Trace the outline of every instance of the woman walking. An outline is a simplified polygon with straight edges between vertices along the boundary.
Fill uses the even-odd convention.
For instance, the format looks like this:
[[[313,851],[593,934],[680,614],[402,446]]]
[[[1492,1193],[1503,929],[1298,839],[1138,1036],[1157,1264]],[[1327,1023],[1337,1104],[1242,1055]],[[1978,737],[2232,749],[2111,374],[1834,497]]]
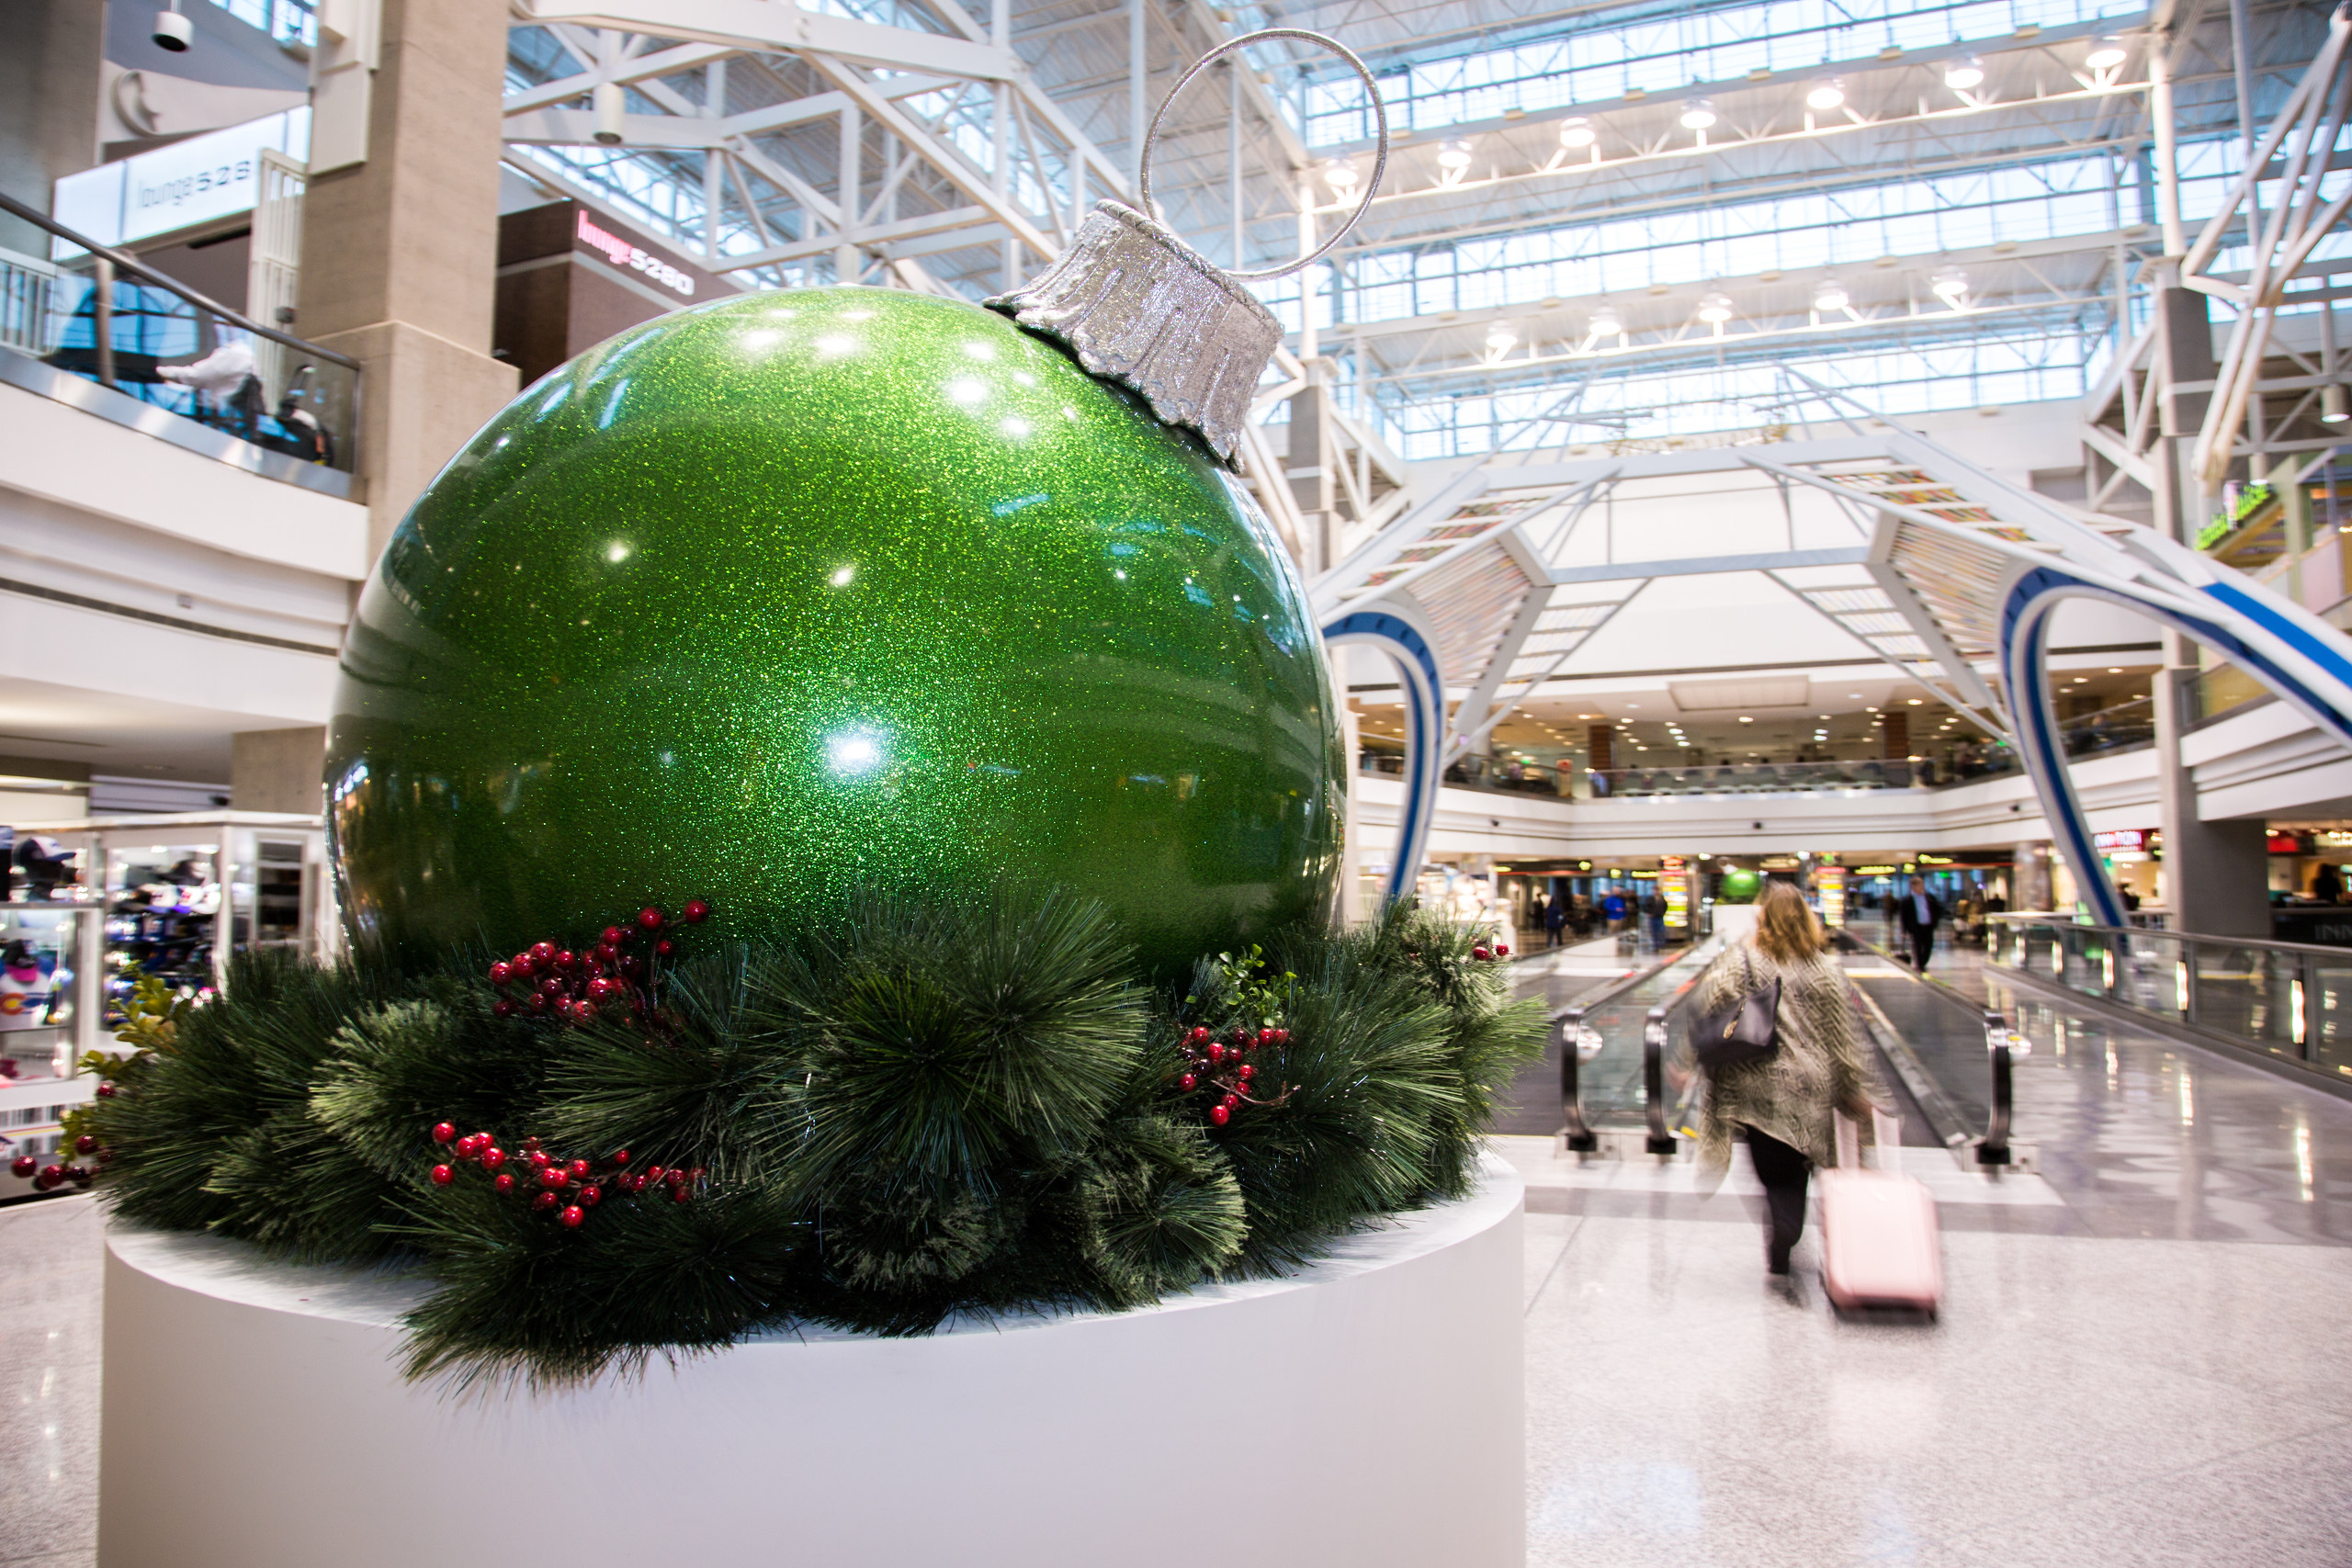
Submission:
[[[1768,1269],[1777,1282],[1788,1280],[1792,1251],[1803,1231],[1809,1176],[1813,1165],[1835,1165],[1835,1112],[1843,1111],[1869,1127],[1871,1076],[1862,1057],[1847,982],[1822,928],[1792,884],[1769,882],[1758,901],[1756,931],[1713,966],[1702,985],[1696,1011],[1706,1015],[1778,983],[1777,1048],[1769,1055],[1711,1072],[1700,1140],[1701,1162],[1717,1181],[1728,1168],[1734,1137],[1744,1134],[1758,1178],[1766,1190],[1769,1213]]]

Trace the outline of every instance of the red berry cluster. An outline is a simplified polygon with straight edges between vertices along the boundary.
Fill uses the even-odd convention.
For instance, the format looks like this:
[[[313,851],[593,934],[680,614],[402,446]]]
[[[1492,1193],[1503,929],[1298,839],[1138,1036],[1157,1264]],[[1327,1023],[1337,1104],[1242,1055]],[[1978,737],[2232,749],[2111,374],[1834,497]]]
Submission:
[[[10,1173],[19,1179],[30,1179],[37,1190],[49,1191],[70,1182],[78,1189],[86,1190],[94,1184],[96,1173],[83,1164],[52,1163],[43,1166],[35,1156],[20,1156],[11,1161]],[[76,1140],[76,1152],[88,1153],[87,1145],[94,1145],[96,1140],[85,1135]]]
[[[1511,950],[1507,943],[1497,942],[1490,945],[1481,943],[1472,949],[1471,956],[1474,960],[1484,962],[1507,957]]]
[[[1285,1028],[1261,1028],[1254,1031],[1238,1022],[1222,1036],[1204,1025],[1192,1028],[1177,1043],[1183,1064],[1174,1079],[1180,1092],[1204,1092],[1216,1098],[1207,1113],[1212,1125],[1225,1126],[1240,1105],[1278,1106],[1288,1097],[1289,1089],[1268,1100],[1252,1094],[1257,1067],[1248,1057],[1263,1046],[1287,1044],[1291,1034]]]
[[[454,1123],[445,1121],[433,1126],[433,1144],[447,1148],[450,1158],[437,1153],[428,1178],[435,1186],[450,1186],[457,1179],[459,1163],[476,1165],[488,1176],[496,1193],[523,1195],[534,1211],[552,1213],[565,1228],[577,1228],[609,1194],[640,1194],[659,1182],[673,1202],[689,1202],[706,1177],[704,1168],[667,1168],[657,1165],[628,1172],[633,1155],[623,1148],[600,1163],[582,1158],[565,1159],[548,1153],[536,1136],[522,1140],[519,1158],[511,1157],[488,1131],[459,1135]]]
[[[648,1020],[653,1013],[652,987],[659,963],[674,955],[675,943],[664,931],[671,919],[659,907],[648,907],[628,925],[608,925],[586,953],[576,953],[544,941],[489,966],[488,978],[503,991],[520,987],[519,998],[502,994],[492,1010],[504,1019],[523,1012],[548,1016],[571,1025],[586,1025],[606,1009],[636,1021]],[[709,917],[711,907],[699,897],[685,903],[678,917],[687,924],[699,924]],[[631,951],[640,935],[650,942],[650,952]]]

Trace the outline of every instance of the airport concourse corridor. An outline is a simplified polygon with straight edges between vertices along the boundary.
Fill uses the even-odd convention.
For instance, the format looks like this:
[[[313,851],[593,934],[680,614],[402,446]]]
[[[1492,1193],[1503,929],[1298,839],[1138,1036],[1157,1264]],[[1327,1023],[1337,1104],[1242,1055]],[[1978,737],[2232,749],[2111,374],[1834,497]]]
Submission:
[[[1939,1149],[1905,1146],[1904,1168],[1929,1182],[1941,1208],[1947,1293],[1939,1322],[1838,1320],[1819,1291],[1817,1215],[1797,1254],[1802,1305],[1779,1299],[1764,1284],[1759,1189],[1742,1165],[1715,1197],[1700,1197],[1691,1167],[1557,1160],[1546,1138],[1496,1140],[1529,1179],[1527,1331],[1530,1564],[1916,1564],[1973,1568],[2052,1564],[2335,1565],[2352,1562],[2352,1350],[2339,1330],[2352,1290],[2352,1106],[2213,1055],[2088,1020],[1948,952],[1931,966],[1960,990],[2005,1008],[2034,1043],[2016,1071],[2016,1137],[2038,1145],[2042,1174],[1986,1181]],[[1904,1038],[1916,1046],[1967,1041],[1967,1013],[1866,954],[1848,963],[1865,993],[1935,1005]]]

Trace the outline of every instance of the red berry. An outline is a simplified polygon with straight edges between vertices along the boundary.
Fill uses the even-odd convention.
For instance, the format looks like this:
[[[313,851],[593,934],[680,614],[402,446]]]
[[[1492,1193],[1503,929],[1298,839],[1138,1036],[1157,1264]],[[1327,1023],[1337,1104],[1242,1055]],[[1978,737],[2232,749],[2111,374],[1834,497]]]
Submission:
[[[505,1162],[507,1156],[504,1150],[493,1145],[481,1150],[479,1162],[487,1169],[494,1170]]]
[[[1213,1043],[1208,1045],[1206,1055],[1211,1062],[1221,1062],[1227,1055],[1227,1047],[1221,1043]]]
[[[697,898],[689,900],[682,910],[683,919],[689,923],[698,924],[706,920],[710,913],[710,906],[704,900]]]
[[[110,1148],[101,1148],[97,1153],[97,1157],[101,1165],[111,1163],[114,1157],[114,1151]]]
[[[1277,1044],[1288,1044],[1292,1033],[1285,1028],[1275,1030]]]
[[[616,1165],[626,1166],[630,1162],[632,1156],[630,1151],[627,1149],[622,1149],[616,1152],[611,1157]]]
[[[511,1192],[515,1185],[515,1177],[511,1173],[501,1173],[494,1178],[493,1184],[494,1190],[502,1194]]]
[[[688,1201],[692,1195],[692,1189],[684,1183],[673,1187],[671,1194],[673,1201],[681,1203]]]
[[[697,1167],[693,1168],[688,1174],[691,1180],[698,1183],[706,1178],[707,1174],[706,1168]]]
[[[36,1185],[45,1190],[62,1184],[65,1178],[64,1168],[62,1165],[51,1164],[42,1168],[35,1179]]]
[[[1211,1037],[1211,1031],[1204,1026],[1195,1026],[1190,1032],[1188,1038],[1193,1044],[1205,1043]]]
[[[600,932],[600,942],[607,947],[617,948],[628,941],[631,933],[621,926],[616,925],[609,925]]]
[[[570,1228],[577,1228],[584,1219],[585,1210],[582,1206],[576,1204],[564,1207],[559,1217],[561,1224]]]
[[[1509,955],[1510,949],[1507,943],[1497,942],[1493,950],[1496,956],[1500,957]]]
[[[578,1201],[583,1206],[593,1206],[600,1201],[604,1191],[599,1185],[590,1184],[582,1189],[578,1195]]]
[[[495,985],[504,985],[511,979],[513,971],[510,964],[503,961],[492,963],[488,972],[490,980]]]
[[[569,972],[578,967],[581,961],[577,955],[569,950],[564,950],[558,953],[554,960],[555,966],[559,971]]]
[[[599,977],[589,982],[588,992],[590,998],[600,1000],[607,998],[616,991],[623,988],[611,979]]]
[[[577,1023],[585,1024],[593,1021],[597,1014],[597,1010],[591,1002],[582,1001],[572,1004],[571,1016]]]
[[[670,939],[664,938],[658,941],[655,945],[656,956],[666,958],[672,956],[675,950],[674,944]]]
[[[639,914],[637,924],[645,931],[651,931],[660,930],[665,922],[665,916],[658,907],[647,907]]]
[[[117,1086],[111,1082],[101,1082],[96,1087],[95,1092],[98,1098],[113,1098],[117,1092]]]
[[[1223,1098],[1221,1104],[1228,1110],[1238,1106],[1240,1102],[1238,1095],[1228,1091]]]
[[[621,957],[617,966],[620,975],[631,980],[640,980],[648,971],[644,958],[635,954],[628,954]]]
[[[11,1174],[19,1179],[30,1179],[36,1174],[39,1168],[37,1160],[30,1156],[18,1156],[12,1161],[10,1167]]]
[[[512,1017],[515,1010],[514,1004],[506,998],[500,998],[494,1004],[492,1010],[494,1017],[504,1019]]]
[[[560,1167],[550,1165],[539,1169],[537,1179],[542,1187],[549,1190],[560,1189],[566,1185],[570,1179],[566,1170]]]
[[[68,1172],[69,1178],[77,1189],[87,1190],[94,1184],[94,1174],[85,1168],[76,1166]]]
[[[1198,1083],[1197,1074],[1187,1072],[1179,1078],[1180,1090],[1190,1091],[1195,1089]]]
[[[94,1151],[97,1145],[96,1139],[91,1134],[83,1134],[76,1137],[74,1146],[76,1153],[85,1155]]]
[[[449,1185],[454,1180],[454,1168],[445,1163],[432,1168],[431,1178],[434,1184],[440,1186]]]
[[[1247,1082],[1254,1076],[1254,1066],[1244,1063],[1238,1070],[1237,1077],[1240,1081]]]
[[[541,942],[534,944],[528,949],[528,956],[535,964],[544,964],[551,961],[556,955],[557,950],[551,942]]]
[[[534,1196],[531,1206],[536,1210],[547,1210],[558,1207],[561,1201],[560,1198],[553,1191],[541,1191]]]
[[[550,1159],[537,1145],[537,1139],[526,1140],[526,1161],[535,1170],[546,1168],[550,1164]]]
[[[589,1175],[592,1168],[589,1161],[582,1159],[575,1159],[569,1162],[567,1168],[568,1174],[574,1179],[582,1179]]]
[[[651,1181],[657,1181],[662,1179],[667,1173],[664,1166],[655,1165],[649,1168],[644,1174],[647,1180]]]
[[[548,996],[541,991],[535,990],[528,996],[527,1004],[531,1011],[543,1013],[548,1010],[550,1004]]]
[[[1231,1113],[1228,1107],[1221,1103],[1210,1109],[1209,1117],[1214,1125],[1224,1126],[1229,1122]]]
[[[435,1142],[447,1145],[454,1141],[458,1134],[454,1124],[446,1121],[437,1123],[433,1127],[431,1135]]]
[[[1483,945],[1473,947],[1471,954],[1474,960],[1486,961],[1490,960],[1493,955],[1489,949]]]

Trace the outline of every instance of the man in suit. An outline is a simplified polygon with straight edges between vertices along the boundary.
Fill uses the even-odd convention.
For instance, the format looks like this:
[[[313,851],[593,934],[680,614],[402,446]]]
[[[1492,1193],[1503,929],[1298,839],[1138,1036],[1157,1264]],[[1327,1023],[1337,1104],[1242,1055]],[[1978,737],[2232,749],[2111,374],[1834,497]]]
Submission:
[[[1924,976],[1933,946],[1936,928],[1945,913],[1940,902],[1928,892],[1923,877],[1915,875],[1909,879],[1909,892],[1897,900],[1897,916],[1901,928],[1911,948],[1915,970]]]

